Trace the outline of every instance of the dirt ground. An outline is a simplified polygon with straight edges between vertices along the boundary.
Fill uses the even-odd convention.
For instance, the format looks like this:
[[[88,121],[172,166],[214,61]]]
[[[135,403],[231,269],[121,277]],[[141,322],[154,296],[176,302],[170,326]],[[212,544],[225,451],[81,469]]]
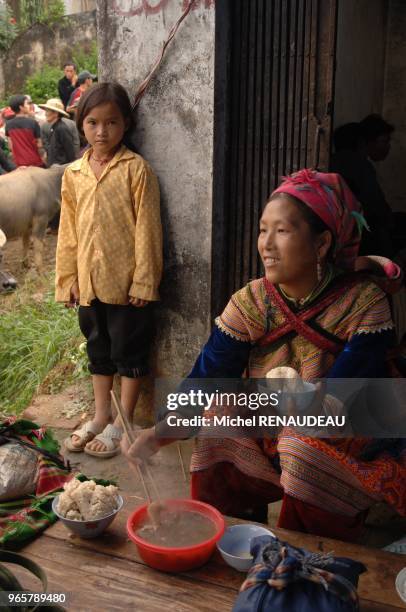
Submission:
[[[22,256],[22,242],[19,238],[8,241],[5,246],[3,252],[3,260],[1,265],[1,269],[8,272],[16,278],[20,286],[27,276],[33,279],[36,274],[33,268],[28,269],[22,268],[21,264]],[[44,265],[43,270],[45,274],[54,270],[55,262],[55,255],[57,239],[57,235],[47,234],[45,238],[43,259]],[[31,264],[33,264],[33,249],[31,244],[29,255]]]

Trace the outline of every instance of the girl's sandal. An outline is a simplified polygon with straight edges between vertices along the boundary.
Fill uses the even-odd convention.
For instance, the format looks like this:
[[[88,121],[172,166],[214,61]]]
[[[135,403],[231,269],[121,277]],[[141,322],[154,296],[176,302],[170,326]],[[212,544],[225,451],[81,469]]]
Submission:
[[[110,458],[120,453],[120,441],[122,437],[122,430],[110,424],[108,424],[102,432],[94,437],[90,442],[96,441],[100,442],[104,445],[106,450],[100,451],[93,450],[86,445],[84,452],[88,455],[103,458]]]
[[[64,445],[66,449],[70,452],[82,452],[84,449],[87,443],[94,439],[94,437],[101,431],[90,421],[88,421],[80,428],[71,433],[64,441]],[[72,436],[76,436],[80,439],[78,444],[73,444]]]

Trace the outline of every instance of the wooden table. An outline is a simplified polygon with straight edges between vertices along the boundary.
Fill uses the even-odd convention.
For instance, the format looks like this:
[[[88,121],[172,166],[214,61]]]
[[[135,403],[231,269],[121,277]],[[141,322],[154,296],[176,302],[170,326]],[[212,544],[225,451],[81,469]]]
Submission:
[[[22,554],[34,560],[46,570],[49,580],[48,591],[68,593],[68,601],[64,608],[76,612],[105,612],[122,611],[161,612],[168,610],[179,612],[230,612],[244,575],[225,565],[217,550],[211,560],[202,568],[178,575],[170,575],[151,569],[140,559],[135,545],[127,538],[125,524],[131,509],[136,505],[131,498],[127,498],[123,509],[109,528],[102,536],[93,540],[82,540],[71,535],[61,523],[56,524],[22,550]],[[272,528],[273,532],[293,545],[302,546],[314,551],[333,552],[339,556],[347,556],[364,563],[369,571],[360,577],[359,592],[362,612],[395,612],[406,608],[396,593],[395,576],[406,564],[406,557],[369,548],[281,529]],[[27,578],[24,574],[24,586],[36,590],[34,584],[27,584]],[[229,525],[241,522],[234,519],[228,519]]]

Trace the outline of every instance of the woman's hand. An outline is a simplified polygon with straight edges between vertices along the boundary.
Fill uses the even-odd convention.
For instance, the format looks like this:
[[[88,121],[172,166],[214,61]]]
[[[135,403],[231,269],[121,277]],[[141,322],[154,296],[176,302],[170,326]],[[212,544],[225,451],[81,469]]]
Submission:
[[[136,439],[132,444],[129,443],[126,435],[123,436],[121,443],[121,448],[122,452],[129,461],[134,464],[140,464],[145,461],[146,461],[158,451],[162,445],[162,441],[156,437],[155,427],[154,427],[140,431]]]
[[[146,300],[141,299],[136,297],[129,296],[129,304],[136,307],[145,307],[149,302]]]
[[[65,303],[65,307],[69,308],[73,308],[77,306],[79,303],[80,299],[80,295],[78,281],[75,281],[72,286],[70,290],[70,301]]]

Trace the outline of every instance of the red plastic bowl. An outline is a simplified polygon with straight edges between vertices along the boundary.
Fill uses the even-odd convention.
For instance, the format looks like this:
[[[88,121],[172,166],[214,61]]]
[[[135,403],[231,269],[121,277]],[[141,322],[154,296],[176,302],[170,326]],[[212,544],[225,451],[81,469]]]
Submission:
[[[178,508],[199,513],[210,519],[216,527],[216,533],[209,539],[193,546],[176,548],[172,547],[165,547],[150,543],[138,536],[136,532],[140,525],[146,517],[148,504],[143,505],[135,510],[129,517],[127,523],[127,532],[132,541],[136,544],[141,558],[150,566],[156,569],[169,572],[179,572],[189,570],[201,566],[209,559],[213,552],[217,541],[222,537],[225,529],[225,521],[220,512],[210,505],[199,501],[188,499],[173,499],[164,501],[169,508]]]

